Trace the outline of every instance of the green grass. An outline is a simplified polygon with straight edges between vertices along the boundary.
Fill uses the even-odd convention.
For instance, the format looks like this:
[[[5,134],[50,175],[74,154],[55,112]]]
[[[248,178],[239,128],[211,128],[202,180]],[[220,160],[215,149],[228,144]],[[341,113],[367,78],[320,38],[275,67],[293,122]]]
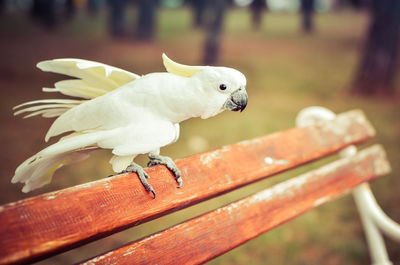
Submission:
[[[261,29],[257,31],[250,28],[250,15],[243,9],[232,9],[227,13],[221,47],[220,65],[235,67],[244,73],[248,80],[249,105],[242,114],[227,112],[207,120],[193,119],[182,123],[180,141],[163,149],[162,153],[179,158],[239,141],[294,127],[296,114],[303,108],[312,105],[323,105],[338,113],[355,108],[362,108],[377,130],[377,142],[382,143],[387,151],[394,173],[376,181],[372,185],[379,202],[388,214],[396,220],[400,220],[400,195],[397,191],[399,185],[400,159],[400,117],[399,98],[377,99],[350,96],[347,92],[359,60],[364,33],[369,21],[365,14],[346,11],[328,14],[321,14],[316,17],[316,32],[311,35],[302,35],[299,29],[299,17],[295,14],[266,14]],[[160,56],[163,51],[176,60],[188,64],[201,64],[204,31],[191,29],[191,15],[189,9],[159,10],[158,23],[159,32],[154,43],[137,42],[131,37],[120,40],[113,40],[107,36],[105,12],[93,20],[81,15],[51,33],[32,25],[26,16],[0,16],[0,33],[4,38],[0,44],[1,60],[0,65],[1,103],[2,144],[1,191],[1,203],[9,202],[46,192],[94,180],[111,174],[108,152],[101,152],[85,162],[58,171],[51,185],[27,195],[20,193],[20,186],[9,183],[15,167],[25,159],[44,146],[43,136],[51,121],[38,118],[24,120],[12,117],[11,107],[29,99],[45,97],[39,87],[48,86],[61,78],[35,70],[34,66],[39,60],[62,57],[76,57],[100,61],[141,74],[157,71],[163,71]],[[304,215],[214,260],[210,264],[364,264],[370,262],[360,222],[351,197],[346,196]],[[189,217],[195,216],[262,189],[321,164],[317,163],[249,186],[223,196],[111,236],[82,248],[62,254],[39,264],[69,264],[165,228]],[[394,264],[400,263],[400,248],[389,241],[389,254]],[[129,31],[133,33],[134,10],[129,10]]]

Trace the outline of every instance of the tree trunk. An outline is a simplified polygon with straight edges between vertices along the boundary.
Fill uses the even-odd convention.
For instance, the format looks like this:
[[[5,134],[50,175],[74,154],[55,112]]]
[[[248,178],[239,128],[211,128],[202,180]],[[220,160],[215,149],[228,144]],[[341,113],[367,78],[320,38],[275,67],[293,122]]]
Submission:
[[[193,0],[191,2],[193,6],[194,19],[193,20],[193,26],[196,28],[203,26],[204,22],[204,16],[206,5],[206,1],[204,0]]]
[[[393,81],[395,73],[399,43],[400,25],[400,1],[396,0],[374,0],[371,11],[372,19],[365,44],[364,51],[352,89],[352,92],[367,95],[381,94],[385,95],[389,95],[394,93]]]
[[[125,19],[125,11],[126,1],[124,0],[111,0],[113,1],[109,1],[110,9],[109,8],[110,16],[110,21],[109,19],[110,27],[110,32],[112,36],[116,37],[120,37],[124,35],[125,31],[124,25]]]
[[[315,0],[301,0],[301,4],[302,20],[302,28],[305,33],[311,33],[313,30],[313,22],[314,4]]]
[[[31,14],[32,18],[36,20],[40,23],[45,27],[49,29],[53,29],[56,25],[55,6],[55,1],[49,0],[34,0],[32,4],[31,10]]]
[[[207,3],[208,12],[207,21],[207,35],[205,44],[204,55],[204,64],[209,65],[214,65],[217,61],[219,56],[220,48],[220,44],[221,34],[223,23],[225,11],[226,10],[227,0],[208,0]]]
[[[151,41],[154,37],[156,22],[156,15],[157,1],[155,0],[139,0],[138,3],[138,19],[137,38],[142,40]]]
[[[64,9],[65,18],[68,20],[72,19],[75,15],[76,14],[76,10],[75,1],[71,0],[67,0],[66,2],[65,0],[65,11]]]
[[[252,24],[253,28],[257,30],[260,29],[261,24],[262,22],[262,18],[263,12],[266,7],[266,1],[264,0],[253,0],[253,1],[250,5],[250,7],[252,15]]]

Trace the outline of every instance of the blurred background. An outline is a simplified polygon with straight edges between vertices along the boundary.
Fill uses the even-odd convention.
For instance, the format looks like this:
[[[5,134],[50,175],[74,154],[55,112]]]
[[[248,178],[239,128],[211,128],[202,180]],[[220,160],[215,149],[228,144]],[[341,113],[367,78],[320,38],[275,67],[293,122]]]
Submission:
[[[10,181],[17,166],[27,158],[46,146],[43,138],[52,120],[39,117],[28,119],[13,116],[12,107],[28,100],[55,97],[40,91],[42,87],[50,87],[63,77],[39,71],[34,65],[41,60],[70,57],[99,61],[139,74],[163,71],[161,56],[163,52],[176,61],[191,65],[221,65],[236,68],[245,74],[248,80],[249,104],[243,113],[226,112],[207,120],[193,119],[181,123],[181,136],[178,142],[163,149],[163,154],[179,158],[270,133],[294,127],[296,115],[302,108],[313,105],[325,106],[338,113],[357,108],[362,109],[377,130],[376,142],[383,143],[394,171],[390,175],[372,182],[372,188],[381,206],[395,221],[400,222],[400,140],[400,86],[399,69],[400,1],[394,0],[213,0],[157,0],[0,0],[0,39],[1,161],[1,181],[0,204],[7,203],[50,191],[92,181],[110,175],[109,152],[101,151],[85,162],[60,169],[55,175],[52,184],[29,194],[22,194],[20,185],[12,185]],[[214,260],[211,264],[371,264],[361,225],[352,197],[347,195],[302,216]],[[103,252],[215,208],[318,166],[314,164],[254,184],[210,201],[147,223],[44,261],[37,264],[70,264]],[[400,246],[387,239],[389,255],[394,264],[400,264]]]

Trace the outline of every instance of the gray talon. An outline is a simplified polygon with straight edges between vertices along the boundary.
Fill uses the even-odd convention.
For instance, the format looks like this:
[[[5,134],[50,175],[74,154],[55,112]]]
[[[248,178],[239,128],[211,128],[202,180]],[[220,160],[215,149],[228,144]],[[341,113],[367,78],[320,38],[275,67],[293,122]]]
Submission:
[[[174,176],[176,181],[177,181],[178,185],[177,187],[179,188],[183,186],[183,181],[181,177],[181,173],[179,169],[170,157],[153,154],[149,154],[150,161],[147,163],[148,167],[158,165],[164,165],[172,172]]]
[[[153,188],[147,181],[148,177],[149,179],[150,177],[144,170],[141,166],[133,162],[126,168],[126,169],[121,172],[122,173],[132,172],[137,174],[139,179],[144,187],[147,191],[152,193],[152,194],[155,199],[156,195],[155,192]]]
[[[176,179],[177,183],[178,181],[178,186],[176,187],[181,188],[183,185],[183,181],[181,177],[177,178]]]

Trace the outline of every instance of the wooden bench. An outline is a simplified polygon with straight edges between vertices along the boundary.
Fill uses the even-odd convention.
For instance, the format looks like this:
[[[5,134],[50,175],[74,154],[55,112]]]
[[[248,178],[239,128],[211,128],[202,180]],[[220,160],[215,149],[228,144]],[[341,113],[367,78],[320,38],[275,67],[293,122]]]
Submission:
[[[374,137],[375,131],[362,112],[355,110],[338,115],[333,120],[317,122],[313,125],[286,130],[175,161],[183,173],[184,187],[178,190],[172,175],[161,165],[146,170],[151,177],[149,181],[158,193],[156,199],[146,192],[134,174],[121,175],[45,194],[1,206],[0,211],[0,264],[31,263],[68,250],[128,228],[209,199],[307,163],[317,160],[356,144],[364,142]],[[383,149],[380,145],[374,145],[354,154],[343,158],[254,194],[250,196],[179,224],[83,262],[85,264],[195,264],[202,263],[220,255],[308,211],[334,199],[361,184],[386,174],[391,170]]]

